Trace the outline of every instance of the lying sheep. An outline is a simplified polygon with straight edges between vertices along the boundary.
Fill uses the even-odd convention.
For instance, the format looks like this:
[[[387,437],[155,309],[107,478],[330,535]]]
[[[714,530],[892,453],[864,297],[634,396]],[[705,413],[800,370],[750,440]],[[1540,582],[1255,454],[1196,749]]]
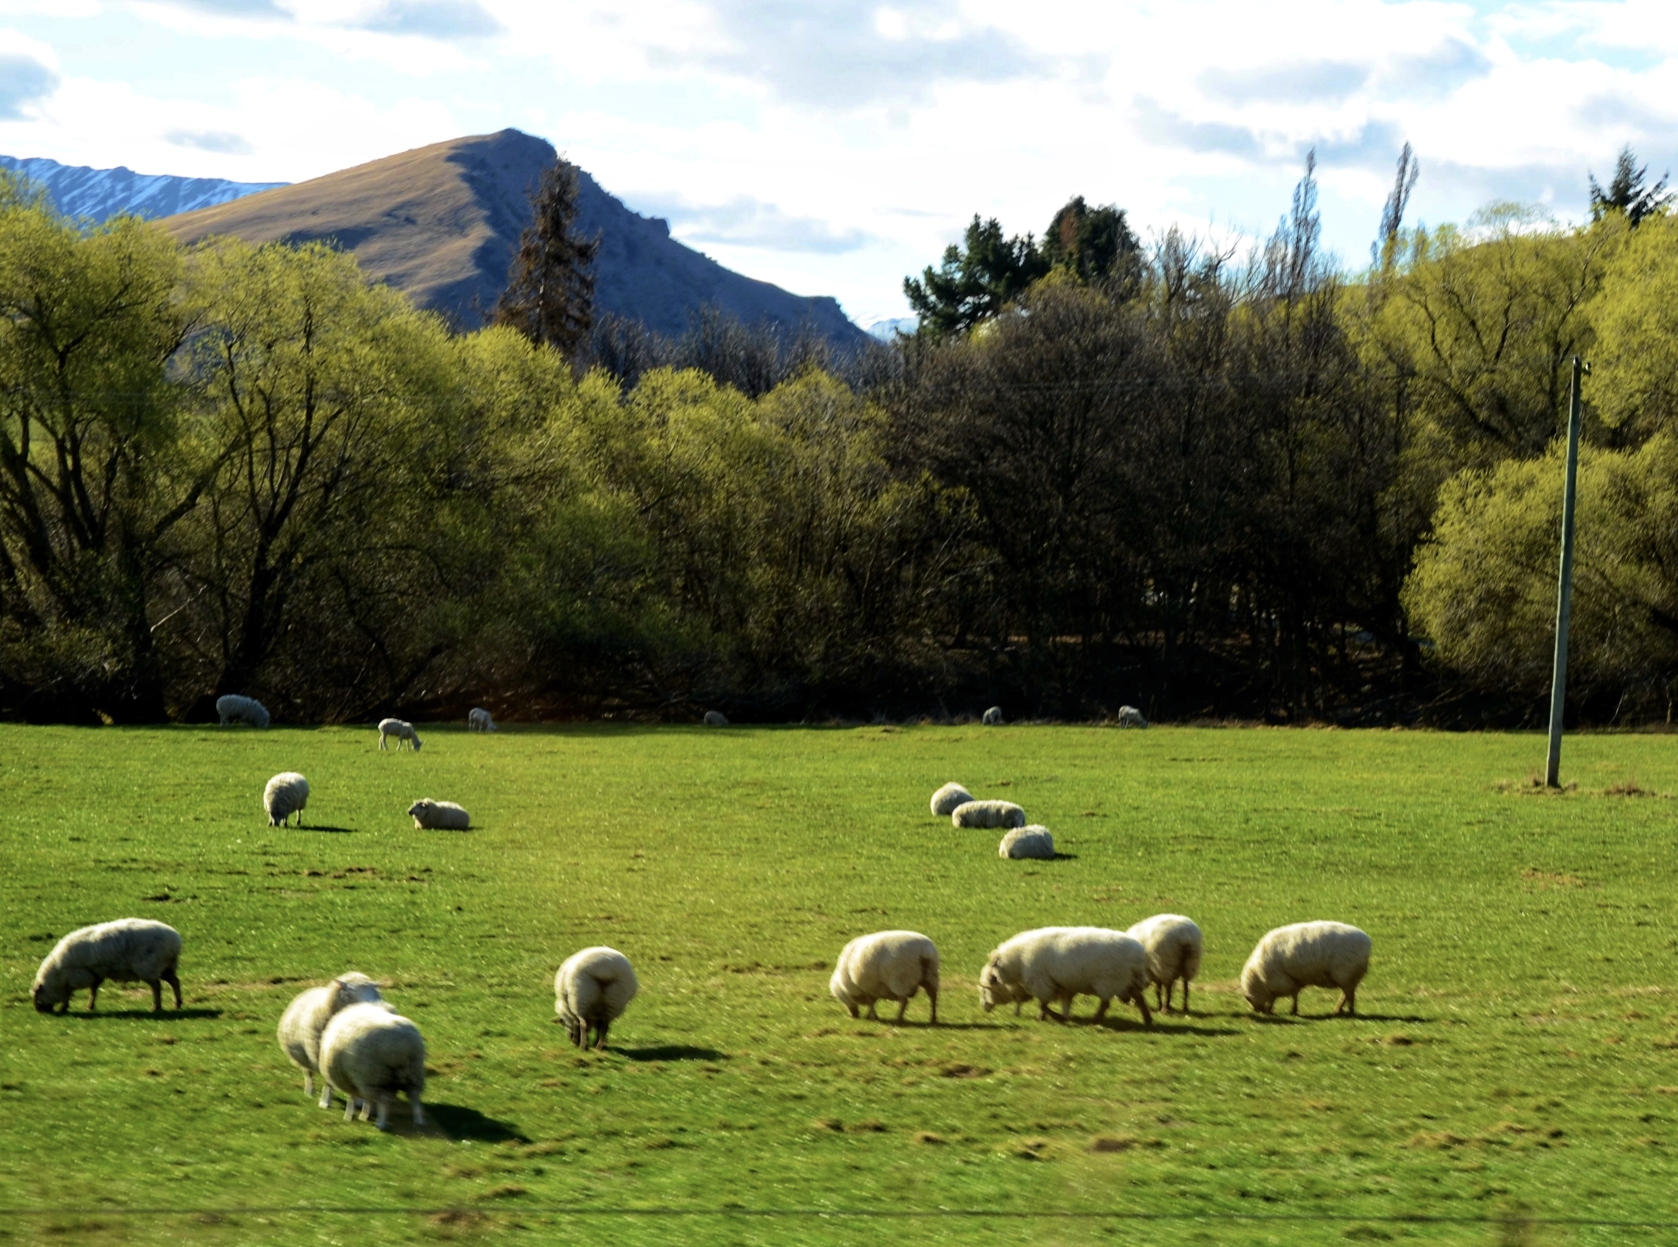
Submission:
[[[1292,1014],[1298,1015],[1298,993],[1306,986],[1338,987],[1343,993],[1335,1012],[1355,1016],[1355,996],[1358,985],[1367,973],[1372,942],[1367,934],[1354,926],[1332,921],[1313,921],[1284,926],[1268,932],[1260,941],[1242,969],[1241,984],[1243,994],[1255,1012],[1272,1013],[1275,1000],[1288,995],[1293,998]]]
[[[274,776],[266,785],[263,800],[269,819],[269,826],[284,826],[292,813],[297,814],[297,826],[302,827],[301,815],[306,806],[310,790],[308,782],[303,775],[293,772],[284,772]]]
[[[67,1014],[73,993],[83,988],[89,988],[89,1012],[95,1011],[98,989],[103,981],[145,982],[152,988],[154,1013],[162,1012],[162,983],[168,983],[173,988],[176,1010],[182,1007],[181,987],[176,973],[183,940],[177,931],[164,923],[140,918],[126,918],[77,929],[61,939],[40,965],[32,989],[34,1008],[39,1012],[51,1012],[58,1007]]]
[[[1026,826],[1025,812],[1022,807],[1010,802],[998,800],[970,800],[955,807],[951,812],[952,825],[957,828],[1010,828]]]
[[[1145,997],[1147,979],[1145,950],[1135,938],[1117,931],[1084,927],[1049,927],[1018,934],[992,952],[980,976],[981,1003],[987,1013],[997,1005],[1036,999],[1040,1004],[1040,1018],[1067,1022],[1074,997],[1082,993],[1096,996],[1099,1002],[1093,1021],[1101,1021],[1112,998],[1137,1005],[1147,1026],[1153,1022]],[[1062,1002],[1062,1013],[1057,1015],[1049,1007],[1054,1001]]]
[[[468,812],[456,803],[422,798],[409,807],[408,814],[414,818],[415,829],[468,830],[470,823]]]
[[[1056,855],[1052,836],[1048,829],[1040,825],[1030,825],[1008,831],[999,844],[999,856],[1004,859],[1029,859],[1052,860]]]
[[[289,1059],[305,1073],[305,1092],[314,1095],[314,1075],[320,1071],[320,1049],[322,1033],[333,1015],[352,1004],[380,1002],[381,998],[377,984],[365,974],[350,972],[339,976],[327,985],[308,989],[297,996],[284,1012],[277,1028],[278,1042]],[[330,1085],[323,1087],[326,1094],[320,1107],[330,1107]]]
[[[469,711],[468,720],[468,731],[494,732],[499,730],[489,710],[481,707],[474,707]]]
[[[1160,914],[1134,924],[1127,933],[1143,945],[1146,955],[1146,966],[1149,978],[1156,988],[1156,1004],[1169,1013],[1174,984],[1180,979],[1183,985],[1183,1013],[1189,1013],[1189,985],[1200,969],[1203,947],[1202,932],[1192,920],[1181,915]]]
[[[322,1107],[329,1106],[331,1090],[335,1088],[347,1099],[345,1121],[352,1120],[359,1101],[362,1120],[367,1120],[373,1104],[377,1104],[377,1129],[386,1130],[390,1106],[398,1092],[407,1094],[415,1126],[425,1124],[421,1098],[425,1085],[425,1046],[417,1025],[381,1002],[349,1004],[331,1017],[320,1039],[320,1068],[326,1084],[323,1090]]]
[[[1000,706],[992,706],[983,713],[982,720],[983,725],[1000,725],[1004,723],[1004,716]]]
[[[703,723],[708,726],[725,727],[729,725],[729,720],[720,711],[708,710],[703,717]]]
[[[255,699],[240,695],[228,694],[217,698],[216,705],[220,727],[238,723],[245,723],[256,728],[265,729],[270,725],[270,715],[264,706]]]
[[[941,787],[932,795],[930,806],[932,814],[937,817],[948,817],[957,806],[974,800],[972,796],[963,786],[950,782]]]
[[[594,1047],[603,1049],[611,1023],[621,1016],[638,991],[638,980],[626,955],[609,947],[595,946],[576,952],[562,964],[555,977],[556,1021],[564,1025],[573,1044],[586,1049],[590,1029],[594,1032]]]
[[[1145,729],[1150,725],[1140,710],[1135,707],[1126,705],[1120,707],[1116,717],[1117,726],[1124,728],[1136,728]]]
[[[892,930],[857,937],[843,947],[830,980],[830,993],[847,1007],[853,1019],[859,1016],[859,1007],[866,1006],[868,1019],[878,1021],[875,1006],[877,1000],[890,999],[900,1004],[895,1023],[903,1022],[908,1001],[921,987],[926,990],[931,1009],[930,1024],[936,1025],[939,982],[939,952],[931,939],[914,931]]]
[[[416,753],[421,747],[421,741],[411,723],[394,718],[385,718],[378,723],[379,739],[379,748],[383,750],[387,749],[387,739],[393,736],[398,739],[397,749],[400,750],[403,742],[407,742]]]

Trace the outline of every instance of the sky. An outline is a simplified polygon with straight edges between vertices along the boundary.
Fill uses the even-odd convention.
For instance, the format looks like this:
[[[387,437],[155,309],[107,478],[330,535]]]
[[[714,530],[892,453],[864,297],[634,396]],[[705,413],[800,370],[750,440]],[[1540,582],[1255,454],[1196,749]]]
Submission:
[[[1264,237],[1287,209],[1308,149],[1316,149],[1323,237],[1348,269],[1365,264],[1403,143],[1412,143],[1421,169],[1406,223],[1462,222],[1493,199],[1535,203],[1563,222],[1585,215],[1589,172],[1606,184],[1621,146],[1630,143],[1653,179],[1678,163],[1678,22],[1668,0],[1440,3],[1435,0],[1168,0],[897,0],[890,4],[752,0],[0,0],[0,154],[164,174],[294,182],[439,140],[513,127],[544,137],[635,210],[668,218],[676,237],[734,269],[805,295],[833,294],[857,322],[907,314],[902,278],[935,262],[975,213],[1038,235],[1071,195],[1123,207],[1144,242],[1174,226],[1220,237]]]

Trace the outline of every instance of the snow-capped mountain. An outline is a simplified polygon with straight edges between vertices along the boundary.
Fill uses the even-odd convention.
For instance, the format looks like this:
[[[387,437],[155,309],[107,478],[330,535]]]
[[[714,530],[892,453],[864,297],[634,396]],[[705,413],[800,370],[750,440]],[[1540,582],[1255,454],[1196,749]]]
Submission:
[[[123,167],[107,169],[63,165],[50,159],[0,156],[0,169],[15,172],[44,187],[60,213],[98,223],[123,211],[147,218],[159,218],[199,208],[219,204],[288,183],[240,183],[222,179],[140,174]]]
[[[891,342],[895,334],[913,335],[917,330],[919,322],[917,317],[897,317],[867,319],[859,323],[866,333],[883,342]]]

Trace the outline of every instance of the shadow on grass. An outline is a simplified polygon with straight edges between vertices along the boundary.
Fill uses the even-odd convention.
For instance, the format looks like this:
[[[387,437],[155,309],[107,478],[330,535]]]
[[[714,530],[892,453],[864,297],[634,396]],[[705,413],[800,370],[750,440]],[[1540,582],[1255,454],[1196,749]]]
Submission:
[[[1320,1022],[1344,1022],[1350,1024],[1362,1022],[1418,1024],[1430,1024],[1437,1019],[1411,1015],[1371,1014],[1343,1015],[1332,1012],[1314,1013],[1303,1011],[1296,1015],[1289,1013],[1262,1014],[1256,1013],[1241,1015],[1252,1021],[1269,1025],[1291,1025]]]
[[[686,1045],[664,1045],[655,1047],[630,1049],[609,1046],[607,1050],[614,1052],[630,1060],[639,1062],[696,1060],[721,1061],[730,1059],[727,1054],[713,1049]]]
[[[314,832],[332,834],[357,834],[356,829],[343,827],[319,825],[309,825],[298,827],[291,827],[292,831]]]
[[[1235,1027],[1198,1025],[1181,1021],[1176,1017],[1168,1019],[1157,1017],[1152,1027],[1144,1025],[1139,1018],[1120,1015],[1110,1015],[1097,1024],[1092,1019],[1073,1017],[1070,1024],[1095,1025],[1102,1029],[1116,1032],[1205,1038],[1234,1036],[1240,1033]]]
[[[491,1118],[471,1108],[427,1101],[424,1106],[428,1126],[433,1125],[452,1141],[468,1140],[491,1143],[513,1141],[529,1143],[529,1139],[514,1124]],[[398,1133],[424,1133],[424,1129],[412,1127],[410,1119],[399,1123],[408,1127]],[[398,1124],[394,1117],[391,1124]]]
[[[224,1014],[221,1009],[187,1007],[178,1010],[166,1008],[160,1013],[153,1012],[149,1007],[128,1009],[110,1009],[102,1008],[93,1012],[73,1010],[60,1016],[70,1019],[92,1021],[104,1019],[141,1020],[160,1022],[179,1020],[203,1020],[220,1018]]]

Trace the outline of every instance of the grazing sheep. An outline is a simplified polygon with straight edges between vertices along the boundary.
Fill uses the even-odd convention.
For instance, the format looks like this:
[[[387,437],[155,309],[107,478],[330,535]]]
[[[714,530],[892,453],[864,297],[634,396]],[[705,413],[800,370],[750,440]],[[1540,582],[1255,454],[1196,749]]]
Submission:
[[[895,1023],[903,1022],[908,1000],[924,987],[931,1006],[930,1024],[936,1025],[939,982],[939,954],[932,940],[916,931],[892,930],[857,937],[843,947],[830,980],[830,993],[847,1007],[853,1019],[859,1016],[859,1007],[866,1006],[868,1019],[878,1021],[874,1003],[881,999],[895,1000],[900,1005]]]
[[[398,739],[397,749],[400,750],[403,742],[407,742],[416,753],[421,747],[421,741],[411,723],[394,718],[385,718],[378,723],[379,737],[379,748],[383,750],[387,749],[387,738],[394,736]]]
[[[95,1011],[98,989],[105,980],[146,982],[153,989],[154,1013],[162,1012],[162,982],[173,987],[176,1010],[182,1007],[181,987],[176,973],[183,940],[177,931],[164,923],[146,919],[126,918],[77,929],[61,939],[42,962],[32,988],[34,1008],[39,1012],[51,1012],[57,1007],[67,1014],[73,993],[83,988],[89,988],[89,1012]]]
[[[1093,1020],[1100,1022],[1113,998],[1137,1005],[1147,1026],[1153,1022],[1145,997],[1147,979],[1145,950],[1135,938],[1117,931],[1084,927],[1051,927],[1024,932],[1010,939],[991,953],[980,977],[981,1002],[986,1013],[997,1005],[1035,999],[1040,1003],[1040,1018],[1067,1022],[1074,996],[1089,993],[1100,1000]],[[1057,1000],[1063,1003],[1063,1013],[1056,1015],[1049,1007]]]
[[[1293,997],[1292,1013],[1298,1015],[1298,995],[1305,986],[1338,987],[1343,993],[1335,1012],[1355,1016],[1355,996],[1358,985],[1367,973],[1372,942],[1367,934],[1354,926],[1332,921],[1313,921],[1284,926],[1268,932],[1259,942],[1243,968],[1240,987],[1254,1011],[1271,1014],[1276,998]]]
[[[957,828],[1013,828],[1026,826],[1025,812],[1022,807],[1014,803],[998,800],[971,800],[956,806],[951,812],[952,825]]]
[[[350,1004],[332,1016],[320,1038],[319,1059],[324,1082],[321,1107],[329,1107],[331,1090],[336,1087],[347,1099],[345,1121],[352,1120],[359,1101],[362,1120],[367,1120],[373,1104],[377,1104],[377,1129],[386,1130],[390,1106],[398,1092],[407,1094],[415,1126],[425,1124],[421,1099],[425,1084],[425,1046],[419,1030],[412,1021],[393,1012],[388,1004],[380,1002]]]
[[[1200,969],[1203,946],[1202,932],[1192,920],[1181,915],[1160,914],[1134,924],[1127,933],[1142,944],[1145,949],[1148,978],[1156,986],[1156,1005],[1169,1013],[1174,985],[1179,978],[1183,985],[1183,1013],[1189,1013],[1189,985]]]
[[[950,782],[941,787],[932,795],[930,806],[932,814],[937,817],[948,817],[957,806],[973,800],[972,795],[962,786],[954,782]]]
[[[1135,707],[1126,705],[1120,707],[1116,718],[1117,726],[1124,728],[1135,728],[1146,729],[1149,725],[1147,720],[1141,711]]]
[[[706,726],[725,727],[729,725],[729,720],[720,711],[708,710],[703,717],[703,722]]]
[[[1004,859],[1029,859],[1052,860],[1056,855],[1052,836],[1048,829],[1040,825],[1030,825],[1008,831],[999,843],[999,856]]]
[[[1003,712],[1000,706],[992,706],[983,713],[982,723],[988,726],[1004,724]]]
[[[302,827],[301,815],[306,806],[310,790],[308,782],[303,775],[293,772],[284,772],[274,776],[266,785],[263,800],[269,819],[269,826],[284,826],[292,813],[297,814],[297,826]]]
[[[422,799],[413,804],[408,811],[417,829],[469,830],[470,821],[468,813],[464,808],[453,802]]]
[[[270,715],[266,708],[253,698],[228,693],[218,698],[216,704],[220,727],[243,722],[256,728],[265,729],[270,725]]]
[[[573,1044],[586,1049],[590,1028],[594,1033],[594,1047],[603,1049],[611,1023],[621,1016],[638,991],[638,980],[626,955],[609,947],[595,946],[576,952],[562,964],[555,977],[556,1020],[564,1025]]]
[[[320,1071],[320,1049],[322,1033],[333,1015],[352,1004],[380,1002],[381,998],[377,984],[363,973],[347,972],[326,985],[308,989],[297,996],[284,1012],[277,1029],[278,1042],[289,1059],[305,1073],[305,1093],[314,1095],[314,1075]],[[330,1087],[322,1106],[330,1106]]]
[[[474,707],[469,711],[468,720],[468,731],[494,732],[498,730],[490,711],[482,707]]]

